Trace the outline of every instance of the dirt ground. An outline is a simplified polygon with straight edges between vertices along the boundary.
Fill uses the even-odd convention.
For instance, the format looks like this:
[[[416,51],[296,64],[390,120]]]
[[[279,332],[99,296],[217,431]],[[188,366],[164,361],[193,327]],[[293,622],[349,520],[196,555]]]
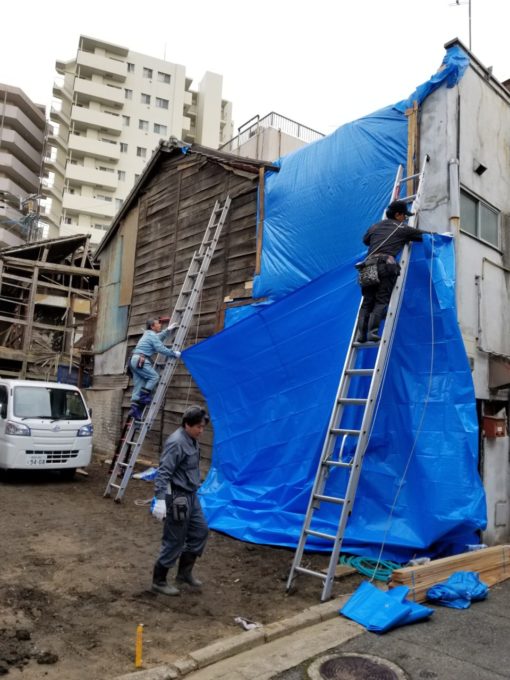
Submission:
[[[265,624],[290,616],[320,601],[320,582],[314,578],[300,577],[298,592],[288,597],[285,592],[285,579],[292,560],[292,551],[244,543],[212,531],[204,557],[197,563],[196,572],[206,582],[201,594],[185,588],[180,597],[170,598],[150,592],[151,571],[160,543],[161,525],[150,516],[147,507],[135,503],[152,497],[152,484],[132,479],[122,504],[102,497],[108,477],[107,469],[96,460],[88,470],[89,476],[66,482],[56,473],[13,473],[0,480],[1,540],[0,603],[0,675],[27,680],[105,680],[133,670],[136,625],[144,623],[144,669],[167,662],[216,640],[243,632],[233,618],[240,616]],[[352,575],[336,584],[334,594],[352,591],[362,579]],[[307,561],[313,569],[326,567],[327,558],[312,554]]]

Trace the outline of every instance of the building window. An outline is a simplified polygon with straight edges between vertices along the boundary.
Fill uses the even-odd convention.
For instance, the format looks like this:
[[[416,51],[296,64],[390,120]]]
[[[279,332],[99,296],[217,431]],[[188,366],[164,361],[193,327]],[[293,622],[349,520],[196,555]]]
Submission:
[[[461,189],[461,214],[460,227],[462,231],[467,233],[496,247],[499,247],[499,212],[487,204]]]
[[[96,197],[97,199],[102,200],[106,202],[112,202],[112,197],[99,194],[97,194]]]
[[[133,90],[124,88],[125,95],[125,99],[128,100],[132,100]]]
[[[117,172],[119,181],[125,181],[126,179],[126,172],[121,170],[118,170]]]
[[[149,125],[148,121],[140,119],[139,122],[139,129],[144,131],[148,131],[149,127]]]
[[[135,174],[134,177],[135,184],[139,179],[140,177],[140,174]]]
[[[168,74],[163,72],[159,72],[158,70],[158,81],[161,82],[169,84],[171,79],[171,76]]]
[[[108,225],[101,224],[97,224],[97,223],[92,226],[96,229],[102,230],[105,231],[109,230],[108,229]]]
[[[64,219],[64,223],[69,225],[72,224],[72,218],[68,217],[65,217]]]
[[[122,115],[123,126],[126,127],[128,127],[130,124],[130,117],[126,115]]]
[[[120,146],[120,152],[123,153],[127,153],[128,151],[128,144],[126,143],[122,143],[121,141]]]
[[[147,149],[142,147],[137,147],[137,156],[142,158],[146,158],[146,155]]]
[[[167,134],[167,126],[165,125],[154,123],[154,133],[162,136],[166,136]]]
[[[127,72],[130,73],[134,73],[135,71],[135,65],[136,64],[127,62]]]
[[[99,170],[103,172],[108,172],[113,173],[115,169],[104,166],[99,166]]]
[[[157,97],[156,96],[155,102],[156,108],[168,109],[169,105],[169,100]]]
[[[143,67],[143,77],[146,78],[152,78],[153,76],[153,70],[149,68],[145,67]]]
[[[151,101],[151,96],[148,94],[141,93],[141,103],[144,104],[150,105]]]
[[[121,208],[123,203],[123,199],[117,198],[116,197],[115,202],[116,209],[117,211]]]

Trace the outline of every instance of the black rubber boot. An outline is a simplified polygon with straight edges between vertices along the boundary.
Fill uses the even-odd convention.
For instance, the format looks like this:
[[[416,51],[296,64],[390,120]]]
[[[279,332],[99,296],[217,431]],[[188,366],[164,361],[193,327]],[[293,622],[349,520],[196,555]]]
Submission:
[[[378,342],[381,340],[381,336],[379,334],[379,326],[382,320],[381,315],[372,313],[369,318],[368,322],[368,326],[367,341],[372,342]]]
[[[369,320],[369,313],[365,311],[360,311],[358,322],[357,330],[357,334],[355,340],[355,342],[361,343],[365,343],[367,340],[367,332]]]
[[[158,562],[156,562],[154,566],[152,586],[152,591],[169,596],[176,596],[180,595],[180,591],[175,587],[168,584],[166,580],[168,569]]]
[[[184,582],[193,587],[199,588],[203,585],[201,581],[197,579],[193,576],[192,571],[198,555],[188,552],[183,552],[180,557],[176,580]]]

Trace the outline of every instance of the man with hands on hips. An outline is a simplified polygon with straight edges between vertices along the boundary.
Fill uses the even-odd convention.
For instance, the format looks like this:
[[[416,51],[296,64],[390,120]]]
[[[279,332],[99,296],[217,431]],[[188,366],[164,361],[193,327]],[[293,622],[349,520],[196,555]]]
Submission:
[[[155,502],[152,513],[155,518],[164,522],[162,542],[158,558],[154,566],[152,586],[152,591],[170,596],[180,595],[179,589],[167,583],[167,575],[170,568],[179,560],[176,580],[187,584],[194,588],[199,588],[203,584],[193,576],[192,571],[197,557],[201,556],[205,547],[209,530],[197,493],[200,483],[199,463],[200,457],[198,441],[209,421],[209,417],[204,409],[198,406],[192,406],[185,411],[182,418],[182,425],[166,440],[161,458],[155,485]]]

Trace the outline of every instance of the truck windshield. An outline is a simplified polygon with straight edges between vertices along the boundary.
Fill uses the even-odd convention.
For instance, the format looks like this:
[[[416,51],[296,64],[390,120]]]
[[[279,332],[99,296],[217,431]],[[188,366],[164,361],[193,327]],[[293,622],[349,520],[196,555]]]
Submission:
[[[15,416],[23,418],[48,418],[54,420],[88,420],[88,414],[80,392],[73,390],[58,388],[31,386],[16,386],[14,390],[13,411]]]

